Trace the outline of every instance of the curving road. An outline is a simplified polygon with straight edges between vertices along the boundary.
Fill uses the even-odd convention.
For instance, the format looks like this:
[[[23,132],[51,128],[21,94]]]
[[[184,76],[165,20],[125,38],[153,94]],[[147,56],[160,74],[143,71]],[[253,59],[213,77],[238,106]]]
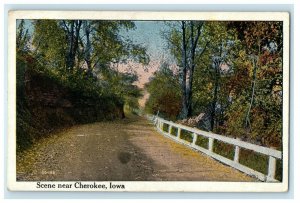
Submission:
[[[151,181],[176,181],[246,181],[258,181],[230,167],[224,165],[216,161],[211,158],[177,143],[161,135],[157,132],[152,124],[144,118],[135,116],[124,119],[111,122],[101,122],[90,124],[76,126],[52,135],[40,141],[29,150],[25,151],[22,155],[17,157],[17,180],[22,181],[48,181],[52,180],[63,181]]]

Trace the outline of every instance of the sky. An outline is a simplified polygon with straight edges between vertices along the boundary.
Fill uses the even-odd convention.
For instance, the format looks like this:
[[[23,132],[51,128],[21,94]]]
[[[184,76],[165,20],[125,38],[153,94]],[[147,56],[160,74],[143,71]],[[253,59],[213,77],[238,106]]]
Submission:
[[[150,62],[146,67],[138,63],[130,62],[126,64],[123,64],[119,66],[122,72],[127,69],[130,70],[135,70],[139,77],[139,81],[138,86],[142,88],[144,85],[152,75],[159,67],[162,62],[165,61],[172,65],[174,64],[174,60],[171,55],[167,48],[167,42],[162,35],[161,32],[167,29],[165,22],[161,21],[135,21],[136,29],[124,32],[125,33],[121,32],[121,35],[130,39],[135,43],[143,45],[147,49],[147,53],[150,58]]]
[[[170,53],[167,48],[167,42],[164,38],[161,33],[167,29],[165,22],[161,21],[135,21],[136,29],[121,33],[121,35],[130,39],[135,43],[143,45],[147,49],[147,53],[150,57],[150,61],[148,65],[144,66],[138,63],[130,62],[126,64],[120,64],[118,68],[122,72],[130,71],[134,70],[138,76],[138,80],[135,84],[140,88],[143,88],[155,71],[159,68],[161,63],[164,61],[168,62],[170,65],[175,66],[174,61]],[[144,95],[139,101],[140,105],[144,106],[146,101],[149,95],[144,89]]]
[[[165,51],[167,50],[165,49],[167,45],[166,40],[162,37],[161,33],[162,31],[167,29],[165,22],[161,21],[134,21],[137,29],[131,30],[123,34],[125,36],[133,40],[133,42],[144,45],[146,48],[147,46],[148,54],[150,55],[151,59],[159,59],[163,56],[167,57],[166,58],[170,57],[170,53]]]

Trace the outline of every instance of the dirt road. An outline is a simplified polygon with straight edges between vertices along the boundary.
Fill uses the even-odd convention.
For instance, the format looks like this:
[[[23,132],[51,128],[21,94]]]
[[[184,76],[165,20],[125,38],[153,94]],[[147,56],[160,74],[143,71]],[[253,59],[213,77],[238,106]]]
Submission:
[[[17,180],[22,181],[48,181],[52,180],[65,181],[134,181],[161,180],[165,181],[169,180],[206,181],[256,181],[256,180],[234,169],[224,165],[198,152],[192,150],[169,139],[164,137],[157,132],[152,124],[144,118],[135,116],[112,122],[102,122],[84,125],[76,126],[44,139],[40,141],[29,150],[17,157]]]

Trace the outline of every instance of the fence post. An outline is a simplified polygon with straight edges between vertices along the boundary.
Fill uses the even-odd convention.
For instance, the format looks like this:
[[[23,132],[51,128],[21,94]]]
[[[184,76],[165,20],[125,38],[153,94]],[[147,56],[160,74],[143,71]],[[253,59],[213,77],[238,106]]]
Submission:
[[[213,138],[209,138],[209,141],[208,146],[209,144],[208,148],[210,152],[213,152],[213,145],[214,139]]]
[[[235,151],[234,158],[234,162],[238,163],[239,161],[239,155],[240,147],[239,146],[235,146]]]
[[[239,161],[239,157],[240,147],[239,146],[235,146],[235,151],[234,158],[234,162],[238,163]],[[238,137],[237,140],[240,140]]]
[[[178,131],[177,129],[177,138],[179,141],[181,133],[181,128],[177,127]]]
[[[274,157],[270,156],[269,157],[268,170],[267,181],[273,181],[275,179],[276,167],[276,159]]]
[[[197,134],[195,133],[193,133],[193,138],[192,145],[195,145],[196,143],[197,138]]]

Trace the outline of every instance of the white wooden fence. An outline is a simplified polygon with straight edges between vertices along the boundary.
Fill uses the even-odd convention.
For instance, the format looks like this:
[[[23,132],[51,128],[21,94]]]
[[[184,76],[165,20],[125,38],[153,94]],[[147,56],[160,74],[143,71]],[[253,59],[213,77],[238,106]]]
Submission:
[[[255,177],[262,181],[273,182],[278,182],[275,178],[276,168],[276,159],[281,160],[282,158],[282,152],[277,150],[253,144],[236,139],[227,137],[209,132],[204,131],[194,128],[178,124],[168,121],[156,116],[149,116],[148,118],[152,120],[156,127],[159,132],[175,141],[188,146],[189,147],[200,151],[212,157],[217,160],[241,171],[247,174]],[[240,148],[248,149],[261,154],[265,155],[269,157],[268,166],[268,174],[264,174],[241,164],[239,161]],[[218,154],[214,152],[214,140],[218,140],[225,143],[232,145],[235,147],[233,160],[229,159]],[[208,139],[208,144],[207,149],[197,145],[196,144],[198,136],[204,137]],[[191,143],[181,138],[182,129],[192,134],[193,138]],[[177,132],[176,136],[171,134],[173,128],[177,128]],[[168,130],[167,132],[163,130],[164,124],[168,124]]]

